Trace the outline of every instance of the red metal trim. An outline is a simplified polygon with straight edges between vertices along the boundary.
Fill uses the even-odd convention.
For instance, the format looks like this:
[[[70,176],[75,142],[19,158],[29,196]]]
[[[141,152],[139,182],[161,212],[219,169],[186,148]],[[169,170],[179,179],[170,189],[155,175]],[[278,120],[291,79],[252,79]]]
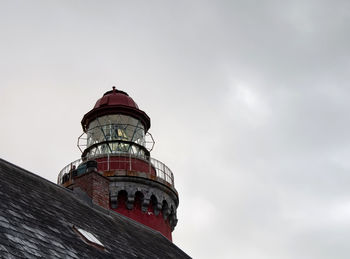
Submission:
[[[143,111],[142,110],[127,106],[121,105],[114,105],[112,106],[104,106],[97,108],[95,108],[90,111],[86,114],[84,116],[81,122],[84,132],[86,132],[90,123],[97,118],[106,115],[110,115],[121,114],[133,117],[141,121],[145,128],[146,133],[149,129],[151,125],[149,116]]]

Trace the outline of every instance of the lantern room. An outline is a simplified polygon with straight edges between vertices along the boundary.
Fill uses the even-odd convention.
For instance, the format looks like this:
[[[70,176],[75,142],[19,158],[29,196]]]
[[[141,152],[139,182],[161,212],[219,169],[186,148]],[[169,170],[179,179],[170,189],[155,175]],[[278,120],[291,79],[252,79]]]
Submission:
[[[82,157],[88,159],[98,156],[113,154],[128,154],[146,159],[148,158],[154,145],[154,141],[151,134],[147,132],[150,126],[150,119],[143,111],[139,110],[137,104],[123,91],[117,90],[113,86],[113,90],[105,93],[96,103],[93,109],[83,117],[82,123],[84,134],[79,137],[78,142],[78,146],[83,153]]]

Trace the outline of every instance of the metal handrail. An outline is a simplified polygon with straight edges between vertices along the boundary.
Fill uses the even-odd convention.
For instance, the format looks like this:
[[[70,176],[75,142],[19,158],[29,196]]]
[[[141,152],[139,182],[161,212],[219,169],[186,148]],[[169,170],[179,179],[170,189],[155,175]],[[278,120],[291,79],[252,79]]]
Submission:
[[[163,183],[164,181],[169,184],[174,188],[174,177],[172,172],[165,164],[158,160],[154,158],[149,158],[149,160],[144,159],[130,154],[112,154],[107,156],[107,161],[99,161],[98,164],[100,165],[105,164],[109,171],[120,170],[120,168],[115,168],[114,166],[116,162],[115,157],[123,158],[120,161],[116,160],[120,163],[125,163],[124,170],[133,170],[133,163],[131,159],[135,158],[143,161],[148,163],[148,173],[151,174],[153,170],[156,174],[156,181]],[[58,176],[58,184],[64,184],[63,178],[68,175],[81,164],[83,163],[82,159],[77,159],[66,166],[61,170]],[[92,158],[90,159],[106,157],[105,155]],[[114,158],[113,160],[110,160],[110,156]]]
[[[83,162],[81,158],[79,159],[78,159],[72,162],[63,168],[60,172],[58,176],[58,184],[62,184],[63,182],[63,176],[70,173],[70,172],[76,168]]]

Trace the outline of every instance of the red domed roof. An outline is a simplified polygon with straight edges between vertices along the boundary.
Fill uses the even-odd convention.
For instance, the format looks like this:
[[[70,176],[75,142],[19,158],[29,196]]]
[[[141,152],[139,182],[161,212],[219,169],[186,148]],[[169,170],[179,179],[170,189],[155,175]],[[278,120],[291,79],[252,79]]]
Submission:
[[[118,90],[116,90],[113,86],[113,90],[109,91],[104,94],[102,98],[99,99],[96,103],[94,107],[94,109],[99,108],[103,106],[108,106],[121,105],[131,107],[138,109],[138,106],[130,96],[125,92]]]
[[[122,114],[133,117],[141,121],[144,126],[146,131],[150,128],[150,119],[146,113],[138,108],[138,106],[130,96],[125,92],[118,90],[113,87],[113,90],[106,92],[96,103],[93,109],[86,114],[84,116],[81,123],[85,133],[90,122],[97,118],[101,116],[107,115],[118,114]]]

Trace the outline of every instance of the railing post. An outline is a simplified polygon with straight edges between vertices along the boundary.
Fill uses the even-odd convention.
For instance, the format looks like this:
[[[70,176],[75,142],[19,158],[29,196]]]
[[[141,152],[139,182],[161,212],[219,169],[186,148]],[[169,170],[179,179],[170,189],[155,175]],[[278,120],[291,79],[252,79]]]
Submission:
[[[108,152],[107,161],[107,171],[110,171],[110,155]]]
[[[149,161],[148,159],[149,163],[149,173],[151,176],[151,158],[149,155]],[[157,175],[157,169],[155,173],[156,173],[156,177]]]
[[[69,176],[69,180],[71,180],[71,174],[73,166],[73,162],[72,161],[70,165]]]
[[[131,153],[129,153],[129,170],[132,171],[131,158]]]

